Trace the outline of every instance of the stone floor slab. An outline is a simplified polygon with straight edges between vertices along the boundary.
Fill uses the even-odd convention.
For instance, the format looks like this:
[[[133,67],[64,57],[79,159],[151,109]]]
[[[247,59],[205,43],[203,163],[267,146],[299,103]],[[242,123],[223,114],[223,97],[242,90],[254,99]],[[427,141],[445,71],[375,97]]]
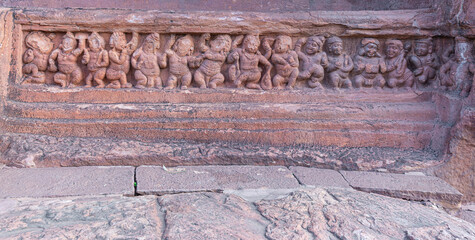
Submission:
[[[461,203],[462,194],[454,188],[441,179],[431,176],[421,176],[402,174],[370,172],[353,171],[339,171],[353,188],[363,191],[381,194],[389,196],[411,200],[433,200],[449,204],[455,206]]]
[[[333,187],[350,188],[348,183],[342,176],[338,171],[327,169],[322,169],[303,167],[293,166],[289,168],[293,173],[300,183],[308,186],[329,187]]]
[[[207,191],[212,191],[216,192],[231,189],[258,189],[262,188],[273,189],[285,189],[298,188],[299,184],[288,168],[279,166],[192,166],[168,168],[153,166],[142,166],[137,168],[136,172],[137,186],[137,192],[140,194],[160,194],[186,192]]]
[[[27,197],[48,197],[71,196],[90,195],[117,194],[134,195],[134,167],[97,167],[89,166],[87,167],[49,168],[42,168],[30,169],[24,168],[16,169],[12,168],[4,169],[0,169],[0,181],[3,185],[0,189],[0,198]]]

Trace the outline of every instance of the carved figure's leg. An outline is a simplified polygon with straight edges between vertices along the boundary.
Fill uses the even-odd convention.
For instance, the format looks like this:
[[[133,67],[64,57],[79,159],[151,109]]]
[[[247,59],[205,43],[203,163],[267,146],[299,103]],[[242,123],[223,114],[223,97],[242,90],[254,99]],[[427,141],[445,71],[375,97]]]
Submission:
[[[247,82],[246,87],[250,89],[261,89],[261,87],[259,83],[259,81],[261,77],[261,72],[259,71],[254,71],[252,72],[248,72],[247,75]]]
[[[285,82],[285,78],[278,74],[276,74],[273,78],[272,83],[273,81],[274,89],[282,89],[281,83]]]
[[[361,88],[363,86],[363,82],[365,81],[364,77],[362,75],[358,75],[356,76],[355,77],[355,88]]]
[[[393,88],[397,87],[397,84],[398,80],[396,78],[392,77],[393,78],[389,78],[387,82],[387,86],[391,88]],[[374,85],[376,86],[379,84],[377,83]]]
[[[140,70],[136,70],[134,73],[134,76],[137,81],[135,87],[141,89],[145,88],[147,83],[147,78]]]
[[[131,88],[132,86],[132,84],[127,82],[127,77],[125,73],[126,72],[120,71],[120,83],[122,88]]]
[[[225,79],[223,74],[219,73],[217,74],[212,77],[211,78],[209,83],[209,87],[214,89],[215,88],[218,86],[216,85],[223,84]]]
[[[122,86],[121,85],[119,81],[119,80],[121,77],[121,71],[117,71],[113,69],[108,69],[106,73],[107,78],[113,81],[106,86],[108,88],[118,89]]]
[[[53,78],[54,82],[58,84],[62,87],[63,87],[63,88],[68,86],[67,77],[68,76],[60,72],[59,72],[55,74]]]
[[[83,75],[81,70],[78,66],[76,69],[72,71],[70,75],[71,79],[70,83],[76,86],[80,86],[83,79]]]
[[[375,77],[374,82],[374,87],[378,89],[382,89],[386,83],[386,81],[382,75],[380,74],[379,74]],[[397,82],[397,79],[396,80]]]
[[[186,89],[191,85],[192,80],[192,76],[191,72],[188,72],[188,73],[184,75],[181,79],[181,89],[185,90]]]
[[[160,76],[155,76],[157,77],[152,77],[151,81],[150,85],[151,83],[151,86],[152,88],[154,84],[154,87],[158,89],[162,89],[163,85],[162,80]]]
[[[195,71],[194,78],[195,82],[198,84],[199,88],[206,88],[205,75],[200,69],[199,69]]]
[[[88,88],[92,87],[92,83],[93,75],[96,73],[92,72],[89,72],[85,79],[85,86],[83,87]]]
[[[338,70],[337,70],[335,71],[334,71],[330,73],[329,72],[328,78],[329,76],[329,82],[331,87],[334,88],[339,88],[340,82],[341,81],[340,76],[338,73]]]
[[[289,77],[288,78],[288,83],[286,87],[286,89],[293,89],[294,85],[295,87],[296,80],[298,76],[299,72],[298,68],[294,68],[291,73]]]
[[[96,88],[104,88],[104,83],[103,79],[105,78],[106,72],[106,68],[101,68],[95,72],[93,77],[96,84],[97,84]]]
[[[176,75],[170,73],[168,79],[167,78],[167,83],[165,89],[168,90],[176,88],[177,84],[177,79]]]

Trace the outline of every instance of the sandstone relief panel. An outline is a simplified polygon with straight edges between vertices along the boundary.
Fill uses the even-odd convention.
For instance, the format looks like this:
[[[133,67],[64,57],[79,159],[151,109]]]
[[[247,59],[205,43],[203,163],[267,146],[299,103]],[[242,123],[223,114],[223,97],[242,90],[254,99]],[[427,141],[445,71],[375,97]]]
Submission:
[[[40,84],[57,85],[61,87],[108,88],[116,89],[125,88],[187,89],[191,87],[196,88],[244,88],[260,90],[307,89],[317,91],[327,89],[383,89],[406,90],[415,89],[448,91],[464,97],[468,96],[472,86],[475,65],[472,54],[473,44],[470,40],[462,37],[455,38],[455,43],[442,49],[436,47],[432,38],[412,39],[379,39],[373,38],[351,39],[349,44],[339,37],[318,35],[303,37],[292,37],[287,35],[261,36],[254,34],[232,36],[227,34],[189,34],[183,35],[152,33],[145,34],[118,32],[109,33],[85,32],[50,33],[34,31],[24,33],[23,46],[23,71],[22,84]]]

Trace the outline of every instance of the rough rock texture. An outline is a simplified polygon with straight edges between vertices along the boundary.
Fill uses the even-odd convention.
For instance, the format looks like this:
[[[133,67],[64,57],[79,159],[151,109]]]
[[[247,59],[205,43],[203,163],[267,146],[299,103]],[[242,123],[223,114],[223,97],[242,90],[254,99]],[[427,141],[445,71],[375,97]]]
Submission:
[[[435,174],[446,181],[464,194],[462,201],[467,202],[474,202],[475,200],[475,154],[475,108],[466,108],[461,114],[460,120],[452,130],[452,140],[450,143],[450,158],[447,163],[435,170]]]
[[[418,202],[412,202],[341,188],[315,189],[297,190],[290,193],[276,193],[264,200],[247,201],[237,195],[231,194],[202,192],[165,195],[160,197],[152,196],[123,197],[119,196],[100,196],[47,199],[10,199],[0,200],[0,239],[185,239],[306,239],[361,239],[380,240],[391,239],[430,240],[434,239],[445,240],[459,239],[470,240],[475,239],[475,225],[447,214],[434,206],[424,205]]]
[[[291,166],[290,169],[301,184],[309,186],[326,187],[337,187],[348,188],[350,187],[348,183],[338,171],[328,169],[324,169],[310,168],[305,167]]]
[[[90,197],[47,199],[10,199],[0,200],[0,239],[160,239],[163,226],[160,217],[160,212],[156,197],[151,196],[137,197],[112,197]]]
[[[165,217],[166,229],[163,235],[164,239],[243,239],[250,240],[265,239],[264,234],[268,221],[258,213],[253,205],[236,196],[214,193],[199,193],[193,194],[185,193],[187,194],[169,195],[160,197],[160,204],[165,212]]]
[[[350,170],[372,170],[383,168],[396,172],[423,169],[440,163],[435,153],[431,152],[411,149],[407,150],[369,147],[365,148],[349,148],[298,146],[279,147],[231,143],[201,143],[180,141],[152,143],[146,142],[98,138],[63,138],[41,135],[17,134],[5,134],[0,137],[0,164],[18,167],[48,167],[71,166],[100,165],[164,165],[169,166],[210,164],[269,165],[295,165],[321,167]]]
[[[262,200],[256,204],[259,211],[272,222],[266,229],[266,237],[271,239],[379,239],[474,239],[475,233],[475,226],[437,210],[419,204],[377,195],[363,193],[352,190],[338,189],[315,189],[304,191],[298,191],[285,198],[276,200]]]

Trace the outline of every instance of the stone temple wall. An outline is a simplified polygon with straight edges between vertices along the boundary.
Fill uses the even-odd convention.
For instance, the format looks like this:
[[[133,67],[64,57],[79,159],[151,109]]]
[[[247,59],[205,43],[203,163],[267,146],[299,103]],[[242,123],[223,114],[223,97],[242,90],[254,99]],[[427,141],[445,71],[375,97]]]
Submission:
[[[442,176],[449,182],[473,182],[473,174],[460,174],[457,166],[474,167],[458,156],[473,156],[473,134],[465,133],[473,122],[474,92],[472,83],[475,71],[474,50],[474,6],[468,1],[429,0],[423,1],[317,1],[166,1],[160,4],[147,1],[45,1],[26,0],[22,1],[2,1],[2,10],[0,98],[1,163],[12,166],[29,167],[162,164],[167,165],[219,164],[300,165],[352,170],[424,171]],[[471,189],[462,183],[461,188]]]

